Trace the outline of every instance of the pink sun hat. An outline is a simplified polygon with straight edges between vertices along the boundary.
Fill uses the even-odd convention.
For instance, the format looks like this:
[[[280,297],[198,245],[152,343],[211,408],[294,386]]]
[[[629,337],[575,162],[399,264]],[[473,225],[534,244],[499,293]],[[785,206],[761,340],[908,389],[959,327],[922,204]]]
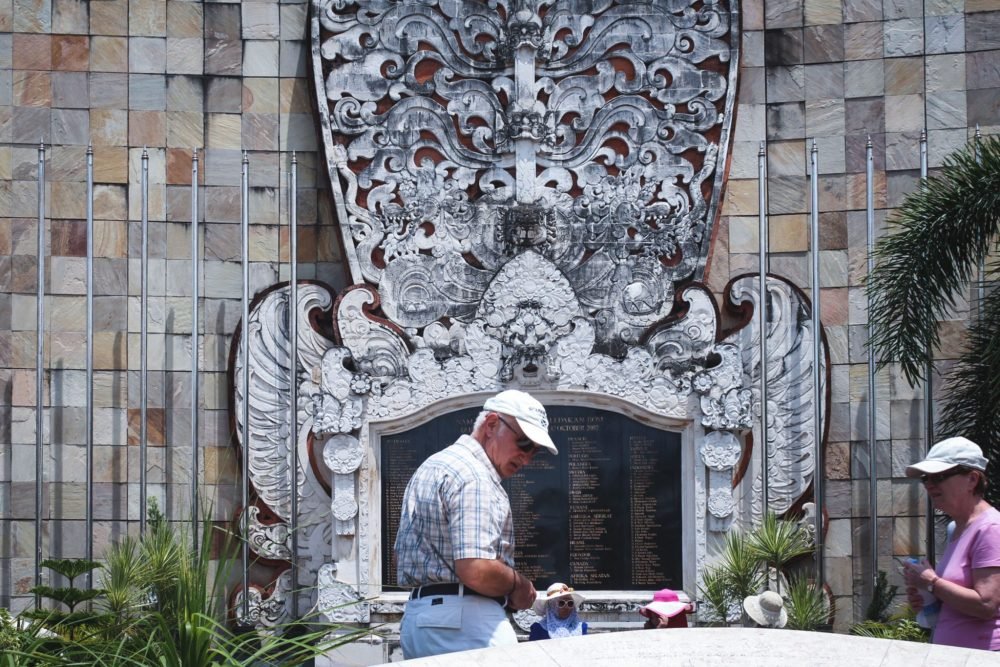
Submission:
[[[640,614],[648,618],[655,614],[655,615],[666,618],[671,618],[679,614],[688,610],[689,606],[687,602],[681,601],[677,593],[670,589],[662,589],[654,594],[652,602],[639,609]]]

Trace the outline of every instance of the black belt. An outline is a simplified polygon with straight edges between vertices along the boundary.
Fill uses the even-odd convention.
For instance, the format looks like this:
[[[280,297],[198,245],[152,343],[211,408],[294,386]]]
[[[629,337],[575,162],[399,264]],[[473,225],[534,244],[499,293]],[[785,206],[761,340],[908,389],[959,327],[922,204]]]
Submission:
[[[437,595],[459,595],[461,591],[461,584],[455,583],[440,583],[438,584],[431,584],[422,586],[412,590],[409,599],[417,599]],[[485,598],[496,602],[502,606],[506,606],[506,596],[493,597],[477,592],[466,586],[464,589],[464,595],[473,595]]]

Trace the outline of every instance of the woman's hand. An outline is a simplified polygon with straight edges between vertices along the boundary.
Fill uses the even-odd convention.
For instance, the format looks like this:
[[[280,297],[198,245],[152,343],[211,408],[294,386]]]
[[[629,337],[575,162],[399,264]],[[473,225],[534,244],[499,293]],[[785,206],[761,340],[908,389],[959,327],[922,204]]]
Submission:
[[[907,593],[909,597],[909,588],[913,586],[919,596],[919,590],[927,590],[928,586],[936,582],[939,578],[931,564],[925,558],[916,563],[908,560],[904,562],[904,576],[908,586]]]
[[[914,586],[906,586],[906,594],[908,603],[914,612],[919,612],[923,607],[923,598],[918,589]]]

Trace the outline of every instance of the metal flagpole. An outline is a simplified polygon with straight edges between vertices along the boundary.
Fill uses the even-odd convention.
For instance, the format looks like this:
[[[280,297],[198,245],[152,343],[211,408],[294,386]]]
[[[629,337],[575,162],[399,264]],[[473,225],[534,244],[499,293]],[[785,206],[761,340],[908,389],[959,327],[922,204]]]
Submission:
[[[869,498],[870,524],[869,528],[872,587],[873,595],[878,571],[878,538],[877,521],[878,513],[877,490],[876,423],[875,369],[875,350],[870,344],[868,350],[868,433],[869,455]],[[873,145],[869,134],[866,143],[866,210],[867,232],[866,239],[868,276],[874,273],[874,238],[875,234]],[[868,326],[868,336],[870,341],[872,332],[870,320]],[[871,304],[869,299],[868,308],[870,313]]]
[[[44,407],[44,314],[45,272],[45,143],[40,141],[38,149],[38,193],[37,264],[36,323],[36,416],[35,481],[35,545],[34,576],[35,586],[41,586],[43,493],[44,469],[43,463],[44,429],[43,411]],[[41,597],[35,593],[35,608],[41,608]]]
[[[978,265],[977,305],[977,317],[982,320],[985,301],[985,283],[986,277],[985,258],[981,258]],[[982,135],[978,122],[975,129],[974,144],[975,157],[977,164],[981,164],[982,158],[981,147]],[[922,163],[922,168],[925,169]]]
[[[194,148],[192,156],[191,205],[191,281],[192,285],[191,306],[192,331],[191,336],[191,514],[193,549],[197,554],[199,541],[199,490],[198,486],[199,476],[199,331],[199,220],[198,190],[199,172],[198,148]]]
[[[822,409],[823,396],[820,388],[821,342],[819,246],[818,156],[818,149],[814,139],[810,153],[811,174],[810,179],[811,231],[812,306],[813,350],[812,377],[814,394],[813,406],[815,455],[815,471],[814,479],[816,562],[817,566],[817,587],[822,589],[825,579],[823,515],[825,462],[823,448]]]
[[[141,289],[140,314],[140,427],[139,431],[140,483],[139,500],[140,508],[140,533],[145,533],[147,516],[146,507],[147,497],[147,439],[148,365],[147,361],[148,351],[147,311],[148,307],[148,153],[144,146],[141,158],[141,263],[140,271]]]
[[[934,365],[932,349],[927,349],[926,379],[924,387],[925,446],[925,451],[930,449],[934,442],[933,378]],[[934,510],[929,497],[926,498],[926,548],[927,558],[931,563],[935,562],[936,550],[934,524]],[[925,187],[928,174],[927,143],[926,130],[922,130],[919,143],[920,161],[921,187]]]
[[[242,320],[240,341],[242,362],[241,386],[242,386],[241,424],[242,436],[241,478],[242,484],[242,518],[241,523],[242,531],[241,550],[242,572],[242,620],[247,621],[249,614],[249,467],[248,461],[249,373],[248,353],[249,285],[249,170],[248,153],[244,150],[242,162],[241,193],[241,232],[242,290]]]
[[[94,533],[93,527],[94,519],[94,402],[93,382],[94,378],[93,353],[94,325],[94,223],[93,204],[94,184],[93,151],[92,145],[88,145],[87,154],[87,177],[86,222],[87,228],[86,255],[86,343],[85,347],[86,365],[86,456],[87,460],[86,495],[86,533],[87,537],[86,560],[93,561]],[[88,588],[93,588],[93,571],[87,571]]]
[[[758,155],[759,235],[759,306],[758,319],[760,352],[761,392],[761,474],[762,516],[766,516],[769,504],[768,463],[767,382],[767,349],[768,295],[766,281],[768,238],[767,203],[767,176],[765,142],[761,141]]]
[[[299,459],[297,447],[298,437],[297,407],[298,395],[297,388],[298,350],[297,317],[298,309],[297,262],[297,159],[294,151],[291,158],[289,194],[289,228],[290,288],[289,303],[287,307],[290,344],[290,402],[291,497],[291,561],[292,613],[297,618],[299,613],[298,556],[298,481]]]

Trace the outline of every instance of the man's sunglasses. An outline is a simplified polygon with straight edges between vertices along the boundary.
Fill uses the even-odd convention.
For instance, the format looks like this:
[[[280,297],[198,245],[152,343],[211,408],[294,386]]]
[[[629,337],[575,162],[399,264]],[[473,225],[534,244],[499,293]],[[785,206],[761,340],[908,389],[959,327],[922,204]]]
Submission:
[[[530,439],[523,435],[515,440],[515,445],[523,452],[528,453],[537,450],[538,446]],[[498,418],[512,433],[516,434],[517,430],[508,423],[501,414],[497,413]]]
[[[920,481],[924,484],[932,483],[936,485],[940,484],[945,480],[949,478],[967,472],[961,468],[957,467],[950,470],[934,474],[923,474],[919,476]]]

